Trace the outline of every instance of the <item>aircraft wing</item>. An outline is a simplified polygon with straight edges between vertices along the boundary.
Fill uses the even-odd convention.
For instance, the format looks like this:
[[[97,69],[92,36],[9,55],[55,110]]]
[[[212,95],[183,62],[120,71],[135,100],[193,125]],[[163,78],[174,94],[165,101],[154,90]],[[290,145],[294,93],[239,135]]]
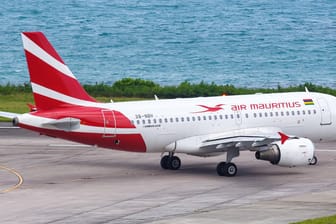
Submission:
[[[12,119],[21,115],[21,114],[14,113],[8,112],[0,111],[0,117],[4,117],[7,118]]]
[[[169,150],[174,150],[177,152],[182,152],[195,155],[203,156],[207,156],[216,155],[235,149],[240,151],[243,150],[260,151],[267,150],[267,145],[275,141],[283,141],[283,138],[287,138],[289,137],[281,133],[281,129],[274,127],[261,127],[257,128],[240,129],[228,132],[219,133],[200,136],[195,136],[179,140],[165,147]]]

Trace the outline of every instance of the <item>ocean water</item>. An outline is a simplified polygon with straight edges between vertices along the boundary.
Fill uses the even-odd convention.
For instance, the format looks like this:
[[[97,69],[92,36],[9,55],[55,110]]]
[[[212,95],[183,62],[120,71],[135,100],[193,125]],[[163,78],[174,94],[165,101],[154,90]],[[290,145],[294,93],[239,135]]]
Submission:
[[[336,0],[249,0],[243,1],[221,0],[170,0],[127,1],[123,0],[58,0],[43,0],[30,1],[12,0],[2,2],[0,8],[0,84],[13,83],[13,84],[24,83],[29,81],[20,35],[21,31],[43,31],[81,83],[89,83],[104,82],[109,84],[126,77],[140,78],[152,80],[163,85],[174,85],[186,80],[197,83],[201,81],[235,85],[245,87],[270,87],[294,85],[310,82],[336,88]]]

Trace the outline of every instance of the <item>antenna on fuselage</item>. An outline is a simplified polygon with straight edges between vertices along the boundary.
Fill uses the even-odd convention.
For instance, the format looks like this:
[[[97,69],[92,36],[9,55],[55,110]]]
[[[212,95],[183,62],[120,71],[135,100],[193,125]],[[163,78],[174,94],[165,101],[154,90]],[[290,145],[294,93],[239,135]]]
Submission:
[[[305,85],[305,92],[309,93],[309,91],[307,87]]]

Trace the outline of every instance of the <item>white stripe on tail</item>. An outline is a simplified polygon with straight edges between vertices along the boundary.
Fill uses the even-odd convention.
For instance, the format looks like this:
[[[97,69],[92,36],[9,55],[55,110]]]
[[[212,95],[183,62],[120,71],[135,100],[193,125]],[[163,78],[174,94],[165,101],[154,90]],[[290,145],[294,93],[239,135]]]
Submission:
[[[89,96],[77,80],[68,67],[52,46],[43,33],[39,32],[22,32],[22,38],[26,56],[30,78],[32,85],[35,103],[37,110],[45,110],[72,105],[82,105],[86,102],[96,102],[96,100]]]

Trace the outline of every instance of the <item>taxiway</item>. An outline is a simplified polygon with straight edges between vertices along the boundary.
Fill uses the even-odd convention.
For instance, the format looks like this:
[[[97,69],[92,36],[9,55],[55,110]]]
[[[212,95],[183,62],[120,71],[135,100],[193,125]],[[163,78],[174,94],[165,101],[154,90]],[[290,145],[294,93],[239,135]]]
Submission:
[[[216,176],[215,166],[225,157],[202,158],[180,155],[182,166],[179,171],[163,170],[159,167],[160,154],[136,154],[97,148],[43,136],[17,128],[6,128],[10,124],[2,123],[0,129],[0,223],[103,223],[151,223],[156,224],[185,223],[287,223],[314,217],[336,214],[336,144],[317,144],[318,165],[298,168],[285,168],[273,166],[266,162],[254,160],[254,153],[244,152],[234,161],[238,167],[238,175],[232,178]]]

